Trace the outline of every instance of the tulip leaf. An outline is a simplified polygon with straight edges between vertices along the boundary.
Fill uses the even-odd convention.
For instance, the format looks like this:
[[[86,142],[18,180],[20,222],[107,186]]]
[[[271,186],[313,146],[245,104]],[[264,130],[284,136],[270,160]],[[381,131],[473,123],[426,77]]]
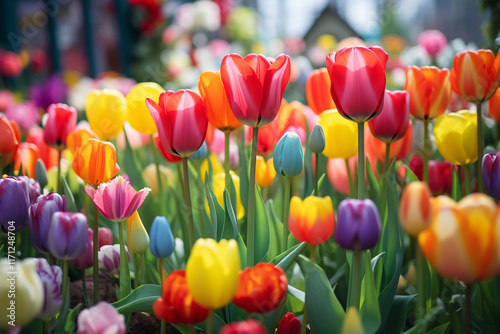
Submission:
[[[331,333],[333,334],[340,333],[341,329],[339,324],[342,324],[345,317],[344,309],[334,294],[324,271],[310,260],[302,255],[298,257],[298,263],[305,277],[306,286],[305,291],[305,305],[312,333]]]
[[[128,176],[130,178],[131,182],[135,189],[141,189],[145,187],[145,183],[143,179],[141,171],[142,169],[138,164],[139,159],[134,159],[134,153],[130,145],[125,129],[124,129],[123,133],[125,140],[126,147],[125,145],[124,160],[124,171]]]
[[[238,232],[237,237],[237,242],[239,247],[240,261],[242,269],[247,267],[246,263],[247,259],[247,248],[240,234]]]
[[[238,225],[236,217],[229,196],[227,189],[223,189],[224,205],[224,211],[225,211],[222,235],[222,239],[236,239],[238,232]]]
[[[454,201],[459,201],[462,197],[462,192],[460,178],[455,167],[456,166],[453,166],[452,171],[452,197]]]
[[[369,198],[370,198],[376,203],[377,207],[381,208],[380,207],[381,189],[376,177],[375,176],[371,167],[370,162],[368,158],[366,158],[366,172],[368,179],[369,189],[368,194],[369,192]]]
[[[79,303],[76,307],[72,309],[66,320],[65,329],[64,327],[65,331],[63,331],[67,334],[71,334],[75,333],[77,316],[78,316],[82,307],[82,303]]]
[[[220,329],[224,326],[226,325],[226,323],[218,314],[214,312],[213,315],[213,332],[215,333],[219,333]],[[207,321],[205,321],[196,325],[195,324],[195,328],[199,329],[205,332],[207,331],[206,327]]]
[[[293,287],[294,286],[288,285],[288,293],[298,299],[304,303],[305,301],[305,293],[302,291]]]
[[[122,299],[111,304],[121,313],[126,314],[136,312],[140,312],[153,313],[153,304],[161,295],[161,285],[145,284],[135,289],[128,295]]]
[[[288,249],[287,250],[270,261],[270,263],[274,264],[279,267],[283,269],[286,272],[289,268],[294,262],[298,256],[303,250],[306,246],[307,245],[304,241],[298,245],[292,247]]]
[[[63,192],[65,197],[66,203],[66,207],[68,212],[79,212],[78,208],[77,208],[74,197],[71,191],[65,178],[61,177],[63,189]]]
[[[211,185],[211,181],[206,172],[205,181],[205,188],[207,200],[209,206],[210,212],[210,216],[212,223],[213,231],[215,240],[219,241],[223,231],[224,214],[224,210],[219,203]]]
[[[255,235],[253,248],[254,254],[254,259],[255,263],[248,264],[246,265],[253,266],[259,262],[267,260],[267,256],[270,246],[270,232],[268,215],[265,204],[257,184],[255,184],[255,227]]]
[[[472,311],[473,317],[481,328],[488,326],[493,327],[500,328],[500,320],[498,316],[500,313],[499,307],[493,298],[493,294],[490,290],[489,292],[488,289],[487,283],[482,282],[478,282],[475,286],[476,286],[476,291],[474,301],[475,306]]]
[[[378,294],[378,290],[376,289],[372,269],[372,265],[370,252],[366,251],[365,268],[365,275],[362,283],[361,300],[362,305],[360,311],[360,316],[366,333],[371,334],[376,332],[380,326],[381,322],[381,317],[378,300],[377,301]]]
[[[324,172],[319,179],[318,182],[318,189],[321,189],[321,187],[324,181],[326,175]],[[312,196],[314,195],[314,190],[309,194]],[[316,194],[316,196],[319,196],[319,194]]]
[[[420,181],[418,177],[415,174],[410,168],[408,165],[404,164],[404,166],[406,171],[406,175],[409,179],[410,182],[413,182]]]
[[[414,299],[416,295],[396,295],[392,303],[389,313],[389,319],[392,320],[385,323],[385,333],[403,333],[406,323],[407,316],[408,312],[408,306],[413,299]]]
[[[283,225],[279,220],[274,209],[273,200],[270,198],[266,204],[268,210],[269,216],[270,238],[270,246],[268,254],[267,259],[270,260],[277,256],[282,248],[282,243]]]

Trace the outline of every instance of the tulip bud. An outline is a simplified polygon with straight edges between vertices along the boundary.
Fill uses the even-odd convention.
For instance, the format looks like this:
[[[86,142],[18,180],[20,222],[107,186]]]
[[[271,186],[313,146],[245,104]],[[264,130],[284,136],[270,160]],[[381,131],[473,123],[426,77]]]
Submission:
[[[280,322],[277,329],[276,334],[299,334],[301,329],[301,324],[299,319],[295,317],[293,313],[287,312],[283,317],[280,321]]]
[[[175,243],[173,235],[171,230],[170,225],[166,218],[161,216],[157,216],[153,221],[150,233],[150,245],[149,245],[151,253],[157,258],[164,258],[170,256],[173,252],[175,248]]]
[[[288,223],[290,231],[294,237],[300,241],[315,245],[325,242],[330,238],[334,230],[335,222],[332,202],[330,196],[323,198],[312,196],[307,197],[302,201],[299,197],[295,196],[291,198],[290,207],[290,211]]]
[[[322,153],[325,148],[325,137],[323,129],[321,125],[317,124],[318,125],[315,125],[310,135],[308,143],[309,148],[312,152],[317,154]]]
[[[195,160],[202,160],[206,158],[208,153],[208,149],[205,140],[199,149],[189,156],[190,159]]]
[[[110,229],[103,227],[99,227],[98,231],[99,231],[98,240],[98,244],[99,250],[102,246],[106,245],[110,245],[113,244],[113,237],[112,232]]]
[[[39,183],[41,188],[42,189],[43,189],[47,186],[48,182],[47,171],[44,164],[42,159],[39,158],[36,163],[35,178]]]
[[[79,257],[70,261],[75,268],[80,269],[85,269],[89,268],[93,266],[93,231],[91,228],[87,228],[87,248],[85,252]],[[100,234],[99,237],[100,239]]]
[[[42,258],[35,259],[36,263],[36,270],[42,282],[45,293],[43,306],[41,312],[37,317],[41,319],[46,319],[55,315],[60,309],[62,305],[61,293],[62,271],[60,267],[56,266],[50,266],[46,259]]]
[[[500,162],[499,155],[500,157],[500,152],[495,154],[488,153],[483,156],[482,165],[482,175],[485,188],[487,193],[491,196],[498,200],[500,199]]]
[[[263,157],[259,155],[256,158],[256,183],[261,187],[266,187],[272,185],[276,175],[276,172],[273,165],[273,157],[266,162]],[[238,194],[239,196],[239,191]]]
[[[77,112],[75,108],[61,103],[48,105],[47,113],[48,117],[47,117],[44,128],[44,140],[46,144],[59,149],[66,147],[66,141],[69,133],[76,127],[77,117]]]
[[[98,253],[99,261],[103,266],[107,273],[111,275],[118,274],[120,270],[120,244],[115,244],[113,245],[105,245],[101,247]],[[125,246],[125,249],[128,261],[130,261],[130,255],[127,246]]]
[[[364,334],[365,332],[358,312],[356,308],[354,307],[350,307],[346,315],[342,328],[342,334]]]
[[[26,178],[4,177],[6,178],[0,178],[0,230],[5,233],[8,231],[16,233],[24,229],[28,222],[29,218],[28,212],[30,205],[30,188],[28,179]]]
[[[78,317],[77,321],[78,327],[77,334],[98,334],[110,332],[117,334],[126,334],[125,316],[121,314],[109,303],[103,301],[90,308],[82,310]]]
[[[399,209],[399,216],[400,222],[406,232],[413,236],[417,236],[422,231],[429,227],[432,216],[432,208],[430,199],[432,195],[429,188],[425,182],[412,182],[405,187],[402,193]]]
[[[368,199],[361,200],[357,199],[346,199],[341,202],[337,208],[337,223],[335,231],[335,240],[342,248],[350,250],[366,250],[375,247],[380,237],[381,227],[380,217],[376,205],[372,200]]]
[[[273,161],[276,173],[283,176],[292,177],[300,175],[303,168],[303,151],[299,136],[295,133],[291,132],[287,132],[281,137],[276,146],[274,153]]]
[[[219,334],[267,334],[267,332],[263,326],[260,322],[254,319],[250,319],[242,321],[235,322],[228,324],[221,328]]]
[[[139,215],[136,210],[132,215],[127,221],[127,241],[131,252],[135,254],[140,254],[145,253],[149,246],[149,237],[146,230],[143,225]]]
[[[61,259],[75,259],[84,254],[87,247],[88,224],[86,216],[81,213],[59,212],[55,212],[52,217],[47,237],[47,243],[49,252],[54,256]]]
[[[127,102],[122,93],[114,89],[105,89],[101,90],[93,90],[87,97],[86,106],[85,110],[87,118],[92,130],[103,140],[107,140],[115,137],[123,131],[123,125],[127,108]]]
[[[133,86],[126,97],[127,106],[126,119],[135,130],[150,135],[156,132],[156,127],[152,117],[145,103],[145,99],[148,97],[158,100],[159,96],[163,92],[163,88],[155,82],[142,82]]]

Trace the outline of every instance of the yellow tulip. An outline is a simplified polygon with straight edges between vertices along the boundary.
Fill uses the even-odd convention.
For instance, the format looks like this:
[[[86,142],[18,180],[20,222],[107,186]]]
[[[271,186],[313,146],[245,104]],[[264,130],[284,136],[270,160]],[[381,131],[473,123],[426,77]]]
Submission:
[[[225,188],[225,172],[216,174],[212,178],[212,188],[217,197],[219,204],[224,208],[224,199],[223,192]],[[236,191],[237,204],[236,202],[236,213],[237,219],[241,219],[245,215],[245,211],[241,201],[240,190],[240,177],[230,170],[230,174]],[[208,213],[209,211],[208,202],[205,202],[205,207]],[[234,210],[234,203],[232,203]]]
[[[127,103],[125,98],[121,92],[113,89],[104,89],[102,90],[94,90],[88,95],[86,103],[86,116],[92,130],[99,136],[101,140],[107,140],[115,137],[123,131],[123,125],[127,108]]]
[[[318,124],[322,126],[324,132],[326,145],[323,154],[330,158],[339,158],[346,159],[350,158],[356,154],[358,149],[357,132],[357,124],[345,118],[335,109],[333,110],[327,110],[321,113]]]
[[[240,262],[239,249],[236,241],[232,239],[230,241],[223,239],[218,243],[212,239],[198,239],[191,250],[191,254],[187,262],[186,269],[186,276],[188,287],[195,301],[201,305],[211,309],[216,309],[227,305],[233,298],[238,287],[239,277],[239,272],[241,268]]]
[[[4,258],[0,260],[0,329],[5,330],[18,326],[22,327],[30,323],[41,311],[45,297],[43,284],[36,270],[36,259],[15,260],[15,263]]]
[[[127,241],[128,247],[131,252],[136,254],[140,254],[145,253],[149,246],[149,235],[144,227],[139,215],[136,210],[127,220]]]
[[[158,101],[160,95],[164,90],[161,86],[153,82],[143,82],[137,84],[131,89],[126,98],[127,106],[126,119],[133,128],[138,131],[146,134],[151,135],[157,131],[154,121],[146,105],[145,101],[147,97],[151,98],[155,101]]]
[[[209,170],[209,160],[212,167],[212,175],[215,175],[220,173],[224,173],[224,168],[221,163],[216,154],[212,153],[210,153],[208,157],[208,159],[204,159],[200,166],[200,171],[203,183],[204,181],[205,183],[205,175]]]
[[[350,307],[346,315],[342,329],[341,333],[344,334],[363,334],[365,333],[363,328],[359,314],[356,308],[354,307]]]
[[[433,201],[433,216],[430,228],[420,233],[418,237],[419,244],[425,256],[440,275],[448,279],[462,281],[469,284],[477,281],[486,280],[495,276],[500,272],[500,243],[499,239],[500,227],[500,209],[488,195],[476,193],[467,196],[457,203],[442,195]]]
[[[158,187],[158,180],[156,166],[154,163],[151,163],[143,170],[142,175],[144,179],[150,188],[153,195],[157,195],[159,190]],[[159,165],[160,169],[160,176],[162,183],[163,189],[166,189],[166,184],[172,184],[176,178],[173,173],[171,169],[163,165]]]
[[[467,110],[462,110],[455,113],[452,113],[438,117],[434,126],[435,141],[438,149],[442,156],[448,161],[457,165],[464,165],[472,163],[477,160],[477,117],[475,112]]]
[[[273,157],[266,162],[262,156],[256,156],[256,180],[257,184],[261,187],[266,187],[272,185],[276,175],[276,171],[273,164]]]

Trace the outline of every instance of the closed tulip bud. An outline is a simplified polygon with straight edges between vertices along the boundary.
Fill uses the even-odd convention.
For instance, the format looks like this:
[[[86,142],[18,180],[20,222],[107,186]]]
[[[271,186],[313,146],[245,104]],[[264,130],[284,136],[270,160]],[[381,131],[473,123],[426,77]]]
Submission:
[[[190,325],[204,321],[208,317],[209,309],[198,304],[193,298],[188,288],[186,277],[185,270],[176,270],[171,272],[162,284],[162,292],[161,297],[157,299],[153,305],[154,312],[157,318],[173,324],[190,324]]]
[[[50,266],[46,259],[42,258],[35,259],[36,263],[36,270],[43,284],[45,293],[43,305],[41,312],[38,314],[38,318],[45,319],[52,317],[59,311],[62,305],[61,291],[62,275],[62,271],[60,267],[56,266]]]
[[[291,177],[298,176],[302,172],[303,166],[303,150],[299,136],[293,132],[286,132],[281,138],[276,145],[273,158],[273,163],[277,174],[284,176]]]
[[[301,326],[300,320],[299,319],[295,317],[293,313],[287,312],[280,321],[280,322],[276,331],[276,334],[300,334]]]
[[[38,251],[42,253],[49,253],[48,240],[48,233],[54,213],[59,211],[66,212],[66,204],[65,197],[61,196],[57,193],[52,192],[46,195],[40,195],[34,204],[29,208],[29,223],[32,246]]]
[[[173,235],[171,229],[170,225],[166,218],[162,216],[157,216],[153,221],[150,233],[150,250],[154,257],[159,258],[165,258],[171,255],[175,249],[175,243]]]
[[[266,330],[260,322],[254,319],[250,319],[242,321],[229,323],[220,329],[219,334],[267,334]]]
[[[429,187],[431,191],[434,196],[441,195],[445,193],[450,194],[452,186],[453,167],[451,163],[447,161],[443,161],[429,160]],[[422,182],[423,179],[423,159],[417,156],[413,156],[410,160],[409,167]]]
[[[66,143],[68,135],[76,126],[77,117],[77,113],[76,109],[65,104],[59,103],[57,104],[52,104],[48,107],[47,114],[48,116],[44,128],[44,139],[45,143],[60,150],[66,147]]]
[[[74,155],[75,155],[78,149],[82,146],[85,141],[91,138],[94,139],[99,139],[96,134],[84,128],[76,128],[68,134],[66,142],[67,149]]]
[[[44,189],[47,184],[48,184],[48,180],[47,171],[43,162],[44,161],[39,158],[36,163],[35,175],[35,179],[39,182],[41,189]]]
[[[404,136],[408,128],[409,118],[409,105],[410,97],[408,91],[390,91],[386,90],[384,96],[384,104],[382,110],[378,116],[368,122],[368,124],[372,134],[378,139],[388,144],[396,141]]]
[[[318,154],[323,152],[324,151],[326,142],[325,141],[325,135],[322,127],[320,124],[316,124],[318,125],[315,125],[309,137],[308,145],[310,150],[314,153]]]
[[[83,310],[78,316],[77,321],[78,327],[77,334],[100,334],[105,333],[122,334],[126,333],[125,317],[121,314],[109,303],[102,301],[92,307]]]
[[[4,166],[10,163],[15,157],[20,141],[21,137],[17,126],[14,122],[10,121],[5,117],[1,116],[0,119],[0,166]]]
[[[290,205],[290,211],[288,223],[291,234],[298,240],[312,245],[316,245],[327,241],[331,236],[335,227],[335,221],[332,202],[329,196],[324,198],[313,196],[306,197],[303,201],[295,195],[291,200]]]
[[[357,131],[357,125],[341,116],[339,112],[335,110],[327,110],[321,114],[318,123],[322,127],[325,138],[325,147],[322,153],[329,158],[337,158],[348,159],[356,155],[358,150]],[[345,145],[339,144],[345,141],[349,143],[349,145]]]
[[[87,228],[87,247],[85,252],[79,257],[70,261],[75,268],[80,269],[85,269],[89,268],[93,266],[93,231],[91,228]],[[101,234],[99,234],[99,239],[101,238]]]
[[[145,253],[149,246],[149,237],[147,232],[143,225],[139,215],[136,210],[132,215],[127,221],[127,242],[131,252],[136,254],[140,254]]]
[[[491,98],[489,101],[489,116],[493,118],[496,122],[498,124],[500,124],[500,88],[497,88],[497,89],[495,93]]]
[[[150,135],[156,132],[156,127],[153,119],[144,101],[149,97],[156,101],[164,90],[161,86],[153,82],[142,82],[133,86],[126,98],[127,106],[126,119],[133,128],[138,131]]]
[[[27,178],[4,177],[6,178],[0,178],[0,218],[1,230],[4,234],[8,231],[16,233],[24,229],[29,220],[30,194],[30,186]]]
[[[484,185],[486,190],[488,194],[498,200],[500,200],[500,162],[499,155],[500,157],[500,152],[495,154],[489,153],[485,154],[482,161],[482,173]]]
[[[198,150],[193,153],[193,154],[189,156],[190,159],[195,160],[202,160],[206,158],[208,153],[208,150],[206,142],[203,142],[203,143]]]
[[[402,193],[399,208],[399,219],[401,224],[406,232],[413,236],[417,236],[421,232],[429,227],[432,216],[432,211],[430,199],[432,195],[428,185],[424,182],[411,182],[410,184],[406,185]]]
[[[238,287],[240,264],[239,248],[235,240],[227,240],[223,239],[218,243],[212,239],[198,239],[191,250],[191,254],[187,262],[186,269],[186,277],[189,289],[195,301],[205,307],[212,309],[216,309],[227,305],[233,298]]]
[[[113,244],[113,237],[112,232],[110,229],[103,227],[99,227],[98,245],[99,249],[103,246],[105,245],[109,245]]]
[[[363,334],[365,333],[358,311],[355,307],[350,307],[346,314],[342,328],[342,334]]]
[[[379,213],[375,204],[372,200],[368,199],[361,200],[357,199],[346,199],[341,202],[337,208],[337,223],[335,231],[335,240],[340,247],[349,250],[356,250],[363,251],[375,247],[379,240],[381,229],[381,225]]]
[[[234,297],[233,302],[238,307],[242,308],[249,313],[254,313],[263,314],[272,311],[278,307],[286,294],[288,286],[288,280],[285,273],[281,268],[269,263],[258,263],[255,267],[242,270],[239,275],[239,279],[238,288]]]
[[[109,275],[114,275],[119,273],[120,269],[120,244],[115,244],[113,245],[105,245],[101,247],[98,253],[98,259],[102,266]],[[128,261],[130,261],[130,254],[127,246],[125,246],[125,250],[127,257]]]
[[[98,135],[101,140],[108,140],[115,137],[123,131],[123,121],[124,123],[127,107],[127,102],[122,93],[117,90],[111,89],[105,89],[101,90],[94,90],[88,95],[85,109],[87,118],[92,130]]]
[[[444,49],[447,45],[447,40],[445,35],[441,31],[437,30],[426,30],[421,33],[418,37],[418,42],[417,40],[418,45],[425,49],[429,56],[434,57],[440,53],[440,51]]]
[[[261,187],[267,187],[273,184],[276,174],[273,164],[273,157],[266,162],[262,156],[256,156],[256,183]],[[239,191],[238,194],[239,196]]]
[[[212,178],[212,188],[217,198],[218,203],[223,207],[224,205],[224,200],[225,178],[225,172],[215,174]],[[230,171],[230,175],[236,192],[236,208],[234,207],[234,203],[232,203],[234,209],[236,209],[236,215],[237,219],[243,218],[245,214],[245,210],[243,206],[241,201],[240,188],[240,179],[238,175],[232,171]],[[210,211],[208,202],[205,202],[205,208],[208,214]]]
[[[10,269],[12,265],[10,260],[3,258],[0,261],[0,330],[7,330],[13,328],[12,321],[17,326],[22,327],[29,324],[39,313],[42,309],[44,300],[44,286],[36,270],[36,260],[32,258],[21,260],[16,260],[14,272]],[[16,291],[12,295],[12,289]]]
[[[330,93],[331,85],[331,81],[328,72],[326,68],[321,68],[312,71],[308,78],[306,82],[306,95],[307,101],[312,110],[319,116],[323,111],[333,109],[335,108],[335,104]]]
[[[88,225],[86,216],[81,213],[59,212],[55,212],[52,217],[47,237],[47,243],[49,252],[55,257],[61,259],[75,259],[85,253],[87,246]]]

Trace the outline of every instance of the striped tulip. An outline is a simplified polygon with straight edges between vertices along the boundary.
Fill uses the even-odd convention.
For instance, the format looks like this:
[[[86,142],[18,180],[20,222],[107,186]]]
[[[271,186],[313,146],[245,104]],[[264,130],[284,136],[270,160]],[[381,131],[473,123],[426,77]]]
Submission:
[[[335,226],[335,220],[333,210],[333,206],[330,197],[321,198],[316,196],[311,196],[307,197],[302,201],[299,197],[295,196],[291,198],[290,207],[288,226],[293,236],[298,240],[312,245],[316,245],[327,241],[333,233]]]
[[[417,236],[421,232],[429,227],[432,217],[432,208],[430,199],[432,195],[428,186],[425,182],[411,182],[403,190],[399,207],[399,219],[402,226],[406,232],[413,236]]]

